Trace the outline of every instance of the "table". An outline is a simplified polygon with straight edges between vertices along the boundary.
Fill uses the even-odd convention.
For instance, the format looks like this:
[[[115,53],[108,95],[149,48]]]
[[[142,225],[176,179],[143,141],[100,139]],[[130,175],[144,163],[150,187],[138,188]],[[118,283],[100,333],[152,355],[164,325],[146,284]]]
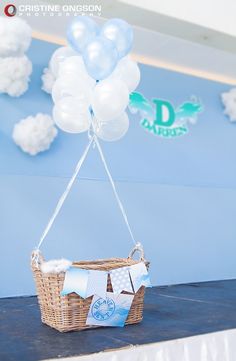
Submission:
[[[165,361],[168,353],[168,361],[177,360],[199,361],[203,360],[236,361],[236,280],[219,281],[157,287],[146,290],[144,315],[144,319],[140,324],[128,326],[124,328],[104,328],[87,330],[80,332],[60,333],[41,323],[39,310],[36,297],[26,297],[4,298],[0,299],[0,361],[36,361],[61,358],[74,357],[70,360],[105,360],[114,361],[126,360]],[[112,349],[112,353],[104,352]]]

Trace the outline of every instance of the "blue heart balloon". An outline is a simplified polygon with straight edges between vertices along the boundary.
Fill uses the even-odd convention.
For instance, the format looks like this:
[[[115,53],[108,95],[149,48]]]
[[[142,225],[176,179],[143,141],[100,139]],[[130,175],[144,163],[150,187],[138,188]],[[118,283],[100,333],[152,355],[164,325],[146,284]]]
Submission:
[[[84,48],[90,40],[92,40],[99,32],[99,28],[97,24],[89,17],[85,16],[77,16],[71,23],[68,28],[67,33],[67,39],[72,48],[74,48],[78,53],[82,53]]]
[[[91,77],[97,80],[102,80],[109,76],[113,71],[117,64],[118,60],[118,53],[116,48],[113,42],[101,36],[98,36],[92,40],[88,43],[84,49],[82,56],[88,73]]]
[[[107,21],[102,28],[101,31],[100,35],[105,37],[110,40],[113,41],[118,51],[119,57],[120,59],[129,53],[132,47],[133,43],[133,30],[131,26],[125,21],[121,19],[110,19],[112,20]]]

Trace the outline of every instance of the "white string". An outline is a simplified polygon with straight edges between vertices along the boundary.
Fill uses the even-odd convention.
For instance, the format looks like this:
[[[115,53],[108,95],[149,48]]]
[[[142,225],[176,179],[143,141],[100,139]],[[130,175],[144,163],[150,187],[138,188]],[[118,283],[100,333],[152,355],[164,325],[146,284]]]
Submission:
[[[37,247],[36,250],[37,248],[38,251],[51,228],[54,222],[64,203],[79,172],[85,160],[89,150],[94,140],[94,136],[91,136],[88,144],[85,150],[77,164],[74,172],[64,192],[58,202],[54,212],[47,225],[41,237]]]
[[[116,199],[126,225],[130,234],[132,240],[135,246],[139,248],[140,243],[135,241],[135,239],[128,220],[127,215],[124,208],[122,203],[118,195],[113,179],[109,170],[102,150],[96,135],[94,135],[89,137],[89,142],[85,150],[77,164],[74,172],[64,192],[59,200],[55,209],[43,233],[37,246],[36,251],[38,251],[46,237],[52,226],[64,203],[72,187],[85,160],[89,150],[92,144],[96,144],[98,150],[103,164],[107,174],[113,190]]]
[[[102,161],[107,174],[111,184],[113,191],[119,207],[121,211],[122,215],[127,227],[133,242],[136,246],[140,244],[135,240],[135,239],[129,223],[128,218],[122,203],[120,199],[116,189],[115,184],[112,177],[107,165],[104,155],[97,137],[95,136],[94,135],[94,140],[97,147]]]

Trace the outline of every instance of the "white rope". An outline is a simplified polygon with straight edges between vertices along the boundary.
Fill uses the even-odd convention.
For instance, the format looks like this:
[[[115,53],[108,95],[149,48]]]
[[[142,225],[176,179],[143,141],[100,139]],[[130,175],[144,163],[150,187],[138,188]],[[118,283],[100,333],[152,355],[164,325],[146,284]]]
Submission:
[[[121,201],[118,195],[113,179],[109,170],[102,150],[96,135],[94,135],[89,137],[89,142],[85,150],[77,164],[74,172],[64,192],[59,200],[55,209],[43,233],[37,246],[36,251],[38,251],[46,237],[52,226],[64,203],[72,187],[85,160],[89,150],[92,144],[96,144],[98,150],[103,164],[107,174],[113,190],[116,199],[126,225],[130,234],[132,240],[136,247],[139,247],[140,243],[136,242],[128,220],[125,210]]]
[[[115,184],[112,177],[107,165],[104,155],[97,137],[95,136],[94,135],[94,140],[97,147],[102,161],[107,174],[111,184],[114,194],[121,212],[129,232],[132,240],[133,242],[136,246],[140,244],[135,240],[135,239],[129,223],[128,218],[122,203],[120,199],[116,189]]]
[[[55,219],[60,211],[72,187],[81,168],[85,160],[89,150],[94,140],[94,136],[93,135],[90,139],[88,144],[85,150],[77,164],[74,172],[64,192],[58,202],[54,212],[47,225],[41,237],[37,247],[36,250],[37,248],[38,251],[51,228],[55,220]]]

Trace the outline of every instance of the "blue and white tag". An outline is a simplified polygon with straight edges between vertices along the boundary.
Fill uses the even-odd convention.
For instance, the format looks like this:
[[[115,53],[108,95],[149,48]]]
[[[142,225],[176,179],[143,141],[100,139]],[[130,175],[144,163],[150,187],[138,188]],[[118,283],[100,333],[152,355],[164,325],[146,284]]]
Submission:
[[[107,297],[104,299],[96,295],[93,297],[86,322],[87,325],[110,326],[117,327],[123,327],[128,316],[129,312],[134,296],[132,295],[121,294],[117,296],[110,292],[107,292]]]

